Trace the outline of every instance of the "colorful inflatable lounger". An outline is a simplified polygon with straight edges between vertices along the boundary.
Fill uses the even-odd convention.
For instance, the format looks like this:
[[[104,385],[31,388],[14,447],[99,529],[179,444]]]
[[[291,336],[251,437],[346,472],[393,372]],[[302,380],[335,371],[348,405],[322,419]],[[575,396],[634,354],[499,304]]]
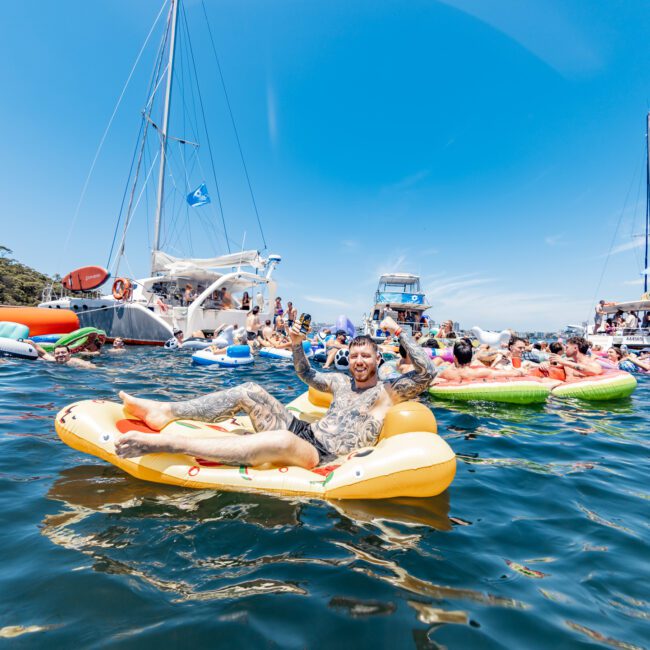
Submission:
[[[332,499],[374,499],[398,497],[430,497],[443,492],[452,482],[456,469],[455,455],[446,442],[437,435],[437,425],[432,412],[421,403],[407,402],[392,407],[386,416],[379,442],[373,447],[360,449],[311,470],[287,466],[235,467],[182,454],[148,454],[138,458],[122,459],[115,454],[115,442],[124,432],[137,431],[158,435],[141,421],[128,417],[120,404],[104,401],[87,401],[75,402],[61,410],[56,416],[55,427],[60,438],[71,447],[110,462],[135,477],[145,480],[201,489],[210,488],[240,491],[258,491]],[[165,427],[165,433],[198,436],[233,436],[253,429],[248,417],[236,417],[214,424],[185,420],[174,421]],[[312,390],[290,403],[288,407],[297,416],[309,421],[323,416],[332,396]]]
[[[515,377],[511,378],[485,379],[469,381],[457,381],[435,384],[428,389],[429,394],[433,397],[442,399],[460,401],[479,401],[524,404],[543,403],[551,392],[553,384],[534,377]]]
[[[60,338],[54,343],[45,343],[40,346],[48,352],[52,352],[56,347],[63,346],[67,346],[71,353],[79,352],[98,340],[103,344],[106,338],[106,333],[102,330],[92,327],[85,327],[65,335]]]
[[[588,401],[604,401],[620,399],[629,397],[634,391],[637,385],[637,379],[632,375],[623,371],[611,370],[599,375],[582,379],[567,381],[553,388],[551,394],[556,397],[565,398],[576,398]]]

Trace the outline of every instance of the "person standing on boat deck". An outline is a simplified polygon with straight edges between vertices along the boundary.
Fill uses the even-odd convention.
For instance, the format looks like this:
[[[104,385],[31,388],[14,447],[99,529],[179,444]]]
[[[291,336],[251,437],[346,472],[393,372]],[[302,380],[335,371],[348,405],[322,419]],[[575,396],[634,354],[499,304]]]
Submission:
[[[243,411],[249,415],[255,432],[237,437],[194,438],[190,435],[152,434],[133,432],[122,435],[116,443],[116,452],[121,457],[126,458],[161,452],[182,453],[214,460],[231,465],[258,465],[269,463],[299,466],[310,469],[322,462],[377,442],[386,413],[392,405],[415,398],[427,388],[436,373],[425,351],[391,319],[385,319],[380,326],[398,338],[411,358],[414,370],[392,380],[379,381],[377,373],[380,357],[376,344],[371,337],[359,335],[350,342],[350,374],[316,372],[309,363],[302,344],[305,339],[297,322],[290,332],[294,366],[299,378],[314,389],[331,393],[333,397],[330,407],[320,420],[311,424],[298,419],[284,406],[259,385],[250,382],[188,401],[166,403],[132,397],[124,392],[120,393],[126,412],[144,421],[151,429],[160,430],[173,420],[189,418],[213,423]]]
[[[631,310],[625,320],[625,327],[634,330],[638,329],[639,321],[637,313]]]
[[[604,317],[605,317],[605,313],[604,309],[605,301],[601,299],[595,309],[594,323],[594,327],[593,332],[594,334],[598,332]]]
[[[258,334],[261,329],[261,323],[258,315],[260,310],[259,306],[255,306],[248,314],[246,319],[246,323],[245,327],[248,341],[252,341],[257,338]]]
[[[287,325],[290,329],[297,319],[297,309],[293,305],[293,304],[290,300],[287,304],[287,310],[286,315],[287,321]]]
[[[245,290],[242,296],[240,309],[243,310],[249,311],[250,309],[250,297],[248,292],[246,291]]]

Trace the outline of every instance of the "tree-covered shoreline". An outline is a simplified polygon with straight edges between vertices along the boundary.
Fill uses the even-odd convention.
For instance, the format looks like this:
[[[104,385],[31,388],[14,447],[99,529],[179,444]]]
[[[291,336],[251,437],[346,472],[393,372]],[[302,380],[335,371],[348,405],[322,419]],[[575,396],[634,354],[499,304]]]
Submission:
[[[33,306],[41,302],[43,288],[47,285],[60,279],[59,277],[52,278],[12,258],[13,251],[5,246],[0,245],[0,305],[10,305]]]

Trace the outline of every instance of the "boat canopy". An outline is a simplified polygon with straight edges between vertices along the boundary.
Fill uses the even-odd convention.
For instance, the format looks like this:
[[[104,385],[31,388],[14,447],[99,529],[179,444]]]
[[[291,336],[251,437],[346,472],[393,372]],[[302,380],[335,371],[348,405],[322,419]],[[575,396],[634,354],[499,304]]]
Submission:
[[[180,275],[194,271],[210,269],[227,268],[238,266],[247,266],[262,270],[266,265],[266,260],[260,256],[259,251],[251,250],[210,258],[180,258],[174,257],[162,251],[154,251],[153,256],[152,272],[173,275]]]
[[[626,312],[635,311],[650,311],[650,300],[637,300],[639,301],[634,301],[615,303],[607,304],[603,306],[603,311],[607,314],[615,313],[618,311]]]
[[[418,284],[419,286],[420,280],[419,276],[411,274],[401,273],[395,273],[391,274],[380,275],[379,284],[395,284],[399,285]]]

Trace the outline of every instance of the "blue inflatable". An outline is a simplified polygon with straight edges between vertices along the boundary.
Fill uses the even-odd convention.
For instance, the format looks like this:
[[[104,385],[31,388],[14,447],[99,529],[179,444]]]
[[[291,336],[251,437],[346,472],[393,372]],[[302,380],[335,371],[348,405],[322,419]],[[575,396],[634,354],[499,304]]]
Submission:
[[[344,315],[340,315],[336,322],[335,329],[345,331],[348,336],[353,337],[356,335],[356,328],[352,322]]]
[[[192,355],[192,364],[206,366],[215,365],[223,367],[233,367],[251,364],[254,362],[249,345],[232,345],[227,348],[226,353],[217,355],[212,353],[210,349],[199,350]]]

